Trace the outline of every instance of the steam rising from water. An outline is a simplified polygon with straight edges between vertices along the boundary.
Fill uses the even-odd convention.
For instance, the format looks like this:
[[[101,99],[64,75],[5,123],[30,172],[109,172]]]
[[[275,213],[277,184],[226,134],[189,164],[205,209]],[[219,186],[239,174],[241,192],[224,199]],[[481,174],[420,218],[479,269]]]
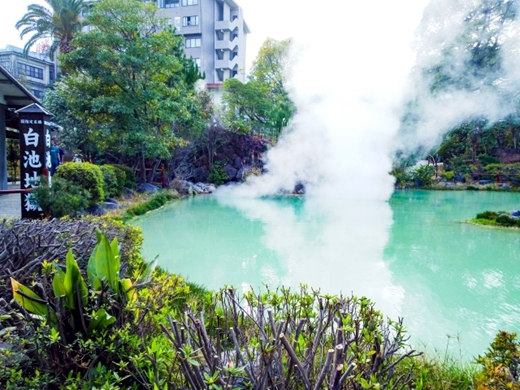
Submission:
[[[270,23],[266,24],[266,31],[276,30],[278,39],[292,37],[295,43],[292,68],[287,69],[291,97],[296,104],[298,112],[276,147],[267,154],[267,174],[232,190],[235,196],[259,196],[277,193],[281,189],[292,190],[299,181],[306,183],[308,194],[324,196],[335,194],[352,198],[387,200],[392,192],[393,179],[388,173],[391,169],[392,157],[396,150],[412,153],[419,148],[427,150],[439,144],[443,134],[464,121],[484,117],[494,122],[514,112],[515,89],[520,83],[520,46],[518,38],[519,21],[506,25],[500,39],[505,54],[501,65],[506,75],[486,88],[479,79],[469,80],[473,87],[468,90],[449,88],[443,93],[432,97],[422,76],[424,70],[438,63],[445,48],[458,45],[464,18],[484,0],[432,0],[426,7],[426,1],[413,0],[357,2],[328,1],[328,8],[319,10],[296,1],[275,2],[267,0],[260,5],[269,11]],[[460,47],[454,53],[448,65],[454,78],[469,77],[463,64],[469,54]],[[406,101],[416,103],[417,124],[398,132]],[[242,0],[247,15],[261,13],[250,0]],[[280,25],[291,27],[282,35]],[[252,24],[253,33],[261,27]],[[415,46],[416,59],[410,46]]]
[[[293,66],[288,71],[290,95],[297,107],[298,112],[277,146],[267,154],[267,174],[233,190],[233,195],[258,196],[276,193],[281,188],[291,190],[298,181],[306,181],[307,193],[325,195],[339,194],[352,198],[387,200],[393,190],[393,180],[388,173],[391,169],[391,154],[393,139],[397,134],[404,83],[413,63],[413,53],[409,45],[419,21],[423,5],[421,1],[400,0],[396,1],[379,0],[368,2],[329,2],[326,9],[320,7],[319,16],[315,8],[292,0],[291,14],[284,15],[285,21],[291,20],[287,37],[292,37],[295,41]],[[246,16],[251,13],[252,3],[245,7]],[[276,25],[275,19],[269,26]]]

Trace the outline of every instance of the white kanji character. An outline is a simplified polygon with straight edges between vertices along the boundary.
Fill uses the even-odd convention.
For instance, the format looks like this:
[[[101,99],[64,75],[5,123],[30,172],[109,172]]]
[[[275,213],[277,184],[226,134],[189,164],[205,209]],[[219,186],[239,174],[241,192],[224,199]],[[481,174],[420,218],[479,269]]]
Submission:
[[[24,156],[24,160],[25,160],[24,164],[23,164],[26,169],[28,165],[32,168],[38,168],[42,167],[41,160],[40,162],[40,157],[33,149],[30,154],[28,151],[25,151],[26,156]]]
[[[50,148],[51,146],[51,136],[49,130],[46,130],[45,139],[45,141],[46,147]]]
[[[35,198],[33,194],[25,194],[25,199],[24,206],[26,211],[42,211],[42,210],[36,202]]]
[[[28,146],[32,146],[36,147],[38,146],[39,138],[39,134],[35,132],[34,131],[32,128],[29,128],[29,132],[24,134],[25,141],[25,145]]]
[[[33,171],[33,176],[31,177],[26,171],[25,175],[24,184],[24,188],[35,187],[39,185],[39,180],[38,173],[35,171]]]
[[[47,151],[46,154],[46,168],[50,169],[51,167],[52,169],[52,165],[50,151]]]

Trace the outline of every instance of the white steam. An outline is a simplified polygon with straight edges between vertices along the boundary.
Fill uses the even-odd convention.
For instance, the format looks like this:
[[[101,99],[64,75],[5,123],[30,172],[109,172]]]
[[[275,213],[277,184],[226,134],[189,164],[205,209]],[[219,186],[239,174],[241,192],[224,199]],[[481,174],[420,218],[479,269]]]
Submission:
[[[403,86],[413,64],[413,53],[410,47],[414,31],[418,24],[424,3],[416,0],[379,0],[368,2],[352,2],[330,1],[317,8],[309,3],[290,1],[272,9],[274,19],[268,26],[277,25],[277,17],[285,21],[290,28],[285,37],[293,38],[295,45],[295,60],[288,77],[290,85],[290,95],[299,110],[279,143],[267,155],[267,174],[249,181],[245,185],[233,189],[233,194],[255,196],[277,193],[281,189],[291,190],[300,181],[306,182],[307,193],[324,195],[339,194],[346,197],[379,200],[389,198],[393,188],[393,180],[390,175],[392,146],[399,127],[400,113],[399,108],[402,100]],[[247,19],[254,4],[249,4],[245,9]],[[269,4],[262,2],[262,6],[270,9]]]

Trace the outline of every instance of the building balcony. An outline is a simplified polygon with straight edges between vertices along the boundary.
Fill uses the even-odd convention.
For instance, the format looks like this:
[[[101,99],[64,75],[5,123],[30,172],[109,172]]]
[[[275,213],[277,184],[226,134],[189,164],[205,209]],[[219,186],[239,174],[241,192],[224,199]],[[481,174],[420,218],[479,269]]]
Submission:
[[[215,43],[215,49],[219,50],[233,50],[236,46],[236,42],[232,42],[228,40],[221,40],[223,41],[216,40]]]
[[[238,64],[238,56],[233,59],[234,60],[224,59],[221,60],[217,59],[215,61],[215,69],[234,69]]]
[[[233,21],[216,21],[215,24],[215,30],[232,31],[239,26],[240,23],[238,18]]]

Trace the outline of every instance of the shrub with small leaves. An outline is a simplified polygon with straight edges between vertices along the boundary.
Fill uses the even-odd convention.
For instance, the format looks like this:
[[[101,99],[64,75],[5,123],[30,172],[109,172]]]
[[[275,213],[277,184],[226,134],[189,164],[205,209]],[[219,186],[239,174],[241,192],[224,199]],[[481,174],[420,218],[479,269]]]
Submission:
[[[91,205],[102,202],[105,198],[105,194],[103,188],[104,181],[102,172],[99,166],[86,162],[82,163],[73,162],[69,162],[59,166],[54,177],[58,178],[62,178],[78,185],[90,193],[91,197],[90,202]]]

